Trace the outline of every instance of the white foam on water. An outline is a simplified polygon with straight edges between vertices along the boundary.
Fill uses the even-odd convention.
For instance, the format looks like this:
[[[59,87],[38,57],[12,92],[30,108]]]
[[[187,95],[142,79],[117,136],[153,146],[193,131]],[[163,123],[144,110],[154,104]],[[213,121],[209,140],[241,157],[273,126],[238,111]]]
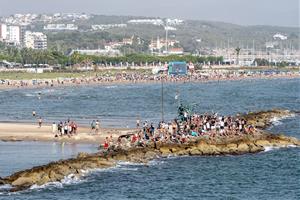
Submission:
[[[0,190],[5,190],[10,189],[13,187],[9,184],[5,184],[0,186]]]
[[[28,189],[32,190],[36,190],[48,188],[52,187],[59,188],[63,188],[64,185],[70,185],[82,183],[84,180],[80,178],[80,177],[73,174],[70,174],[60,181],[52,182],[47,183],[42,185],[33,185]]]
[[[274,117],[269,121],[275,126],[277,126],[282,124],[282,122],[280,120],[284,119],[282,118]]]
[[[60,182],[50,182],[48,183],[47,183],[43,185],[37,185],[35,184],[33,185],[28,189],[32,190],[36,190],[43,189],[51,187],[62,188],[63,186],[64,185]]]
[[[148,165],[151,166],[160,165],[166,163],[164,161],[160,160],[153,160],[149,161]]]
[[[116,86],[106,86],[105,88],[107,89],[116,88],[118,87]]]
[[[127,166],[125,165],[132,166],[142,166],[145,164],[141,163],[137,163],[125,161],[119,161],[118,163],[117,161],[117,166],[120,165]]]
[[[264,148],[264,152],[268,152],[274,150],[281,148],[279,147],[267,146],[265,147]]]
[[[71,174],[67,176],[60,182],[63,184],[69,185],[72,184],[77,184],[83,181],[84,180],[80,179],[80,177],[73,174]]]
[[[296,116],[294,113],[284,116],[280,117],[274,117],[269,121],[275,126],[277,126],[283,124],[281,121],[288,118],[292,118]]]
[[[138,168],[125,167],[119,166],[121,167],[118,167],[114,170],[128,171],[137,171],[140,169]]]
[[[295,148],[298,146],[294,145],[289,145],[287,146],[283,146],[279,147],[269,146],[264,147],[265,151],[264,149],[264,152],[268,152],[273,150],[277,150],[281,148]]]
[[[31,97],[38,96],[36,94],[26,93],[25,96],[27,97]]]

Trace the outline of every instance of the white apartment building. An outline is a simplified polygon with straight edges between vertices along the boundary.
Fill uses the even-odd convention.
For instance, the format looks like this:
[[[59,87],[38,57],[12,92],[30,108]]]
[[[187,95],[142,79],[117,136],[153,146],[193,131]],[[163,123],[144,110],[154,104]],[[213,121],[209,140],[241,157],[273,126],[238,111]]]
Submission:
[[[5,24],[0,24],[0,41],[3,41],[7,39],[7,25]]]
[[[52,30],[56,31],[71,30],[78,30],[78,26],[74,24],[49,24],[45,26],[44,25],[44,30]]]
[[[126,23],[133,24],[150,24],[159,26],[164,25],[164,24],[163,20],[159,19],[134,19],[130,20]]]
[[[7,26],[7,42],[12,44],[15,45],[20,45],[20,27],[18,26]]]
[[[40,32],[35,32],[27,31],[25,32],[24,41],[24,45],[26,48],[37,49],[47,49],[47,36],[44,34]]]

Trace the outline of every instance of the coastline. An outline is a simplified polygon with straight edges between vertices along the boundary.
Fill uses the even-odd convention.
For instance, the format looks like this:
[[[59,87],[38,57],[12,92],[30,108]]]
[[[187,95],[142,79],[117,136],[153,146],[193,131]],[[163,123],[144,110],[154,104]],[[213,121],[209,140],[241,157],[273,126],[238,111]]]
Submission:
[[[56,88],[71,87],[100,86],[122,85],[139,84],[152,84],[161,83],[161,80],[125,80],[103,81],[95,81],[91,79],[87,80],[84,82],[65,82],[62,84],[55,84],[52,86],[44,83],[52,81],[48,79],[41,79],[43,84],[36,85],[30,84],[25,86],[15,85],[8,85],[0,84],[0,91],[8,90],[21,89],[43,89]],[[300,74],[295,74],[285,75],[279,74],[281,75],[270,75],[248,76],[244,76],[224,78],[215,78],[201,79],[177,80],[171,80],[169,79],[163,81],[166,83],[202,83],[217,82],[232,81],[255,80],[261,80],[284,79],[295,79],[300,78]],[[32,82],[33,80],[26,80],[24,81]],[[16,81],[15,79],[10,81]]]

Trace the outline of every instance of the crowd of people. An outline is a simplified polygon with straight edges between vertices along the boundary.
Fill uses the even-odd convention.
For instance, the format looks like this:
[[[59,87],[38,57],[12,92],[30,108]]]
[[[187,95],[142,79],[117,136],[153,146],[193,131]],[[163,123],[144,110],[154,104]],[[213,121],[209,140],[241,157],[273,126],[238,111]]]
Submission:
[[[227,70],[211,70],[207,71],[197,71],[192,73],[187,76],[171,76],[156,74],[150,74],[146,72],[141,72],[137,71],[133,72],[125,71],[121,73],[96,75],[91,77],[69,78],[50,79],[32,80],[0,80],[0,87],[11,87],[15,88],[22,87],[50,87],[68,85],[100,84],[117,83],[132,83],[151,82],[155,82],[163,80],[167,82],[196,82],[207,81],[232,80],[250,78],[260,78],[281,77],[300,76],[299,72],[287,71],[269,72],[267,73],[263,71],[251,71],[237,70],[233,71]]]
[[[144,147],[157,142],[168,143],[175,144],[173,143],[182,144],[199,138],[203,138],[212,140],[228,138],[241,137],[247,135],[253,135],[255,131],[254,127],[250,125],[247,125],[247,121],[242,118],[230,116],[220,116],[217,114],[204,114],[200,115],[196,114],[189,114],[187,110],[181,106],[179,108],[179,117],[169,123],[161,122],[160,121],[156,128],[153,123],[144,122],[142,128],[136,127],[140,130],[134,134],[128,135],[120,136],[117,141],[114,141],[110,138],[106,138],[103,148],[105,149],[128,148],[135,146],[140,146]]]
[[[61,121],[57,123],[53,122],[52,125],[52,133],[53,133],[55,137],[59,137],[66,136],[70,137],[77,134],[78,127],[77,123],[68,119],[68,120],[63,122]]]

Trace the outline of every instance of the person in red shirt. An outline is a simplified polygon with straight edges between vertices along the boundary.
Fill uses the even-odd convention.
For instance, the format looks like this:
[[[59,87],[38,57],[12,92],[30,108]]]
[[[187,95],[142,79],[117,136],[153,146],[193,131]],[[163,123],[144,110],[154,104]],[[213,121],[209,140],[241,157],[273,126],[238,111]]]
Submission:
[[[109,147],[108,137],[106,137],[104,144],[104,149],[108,149]]]
[[[132,137],[131,142],[134,143],[138,140],[138,138],[137,134],[134,134]]]

